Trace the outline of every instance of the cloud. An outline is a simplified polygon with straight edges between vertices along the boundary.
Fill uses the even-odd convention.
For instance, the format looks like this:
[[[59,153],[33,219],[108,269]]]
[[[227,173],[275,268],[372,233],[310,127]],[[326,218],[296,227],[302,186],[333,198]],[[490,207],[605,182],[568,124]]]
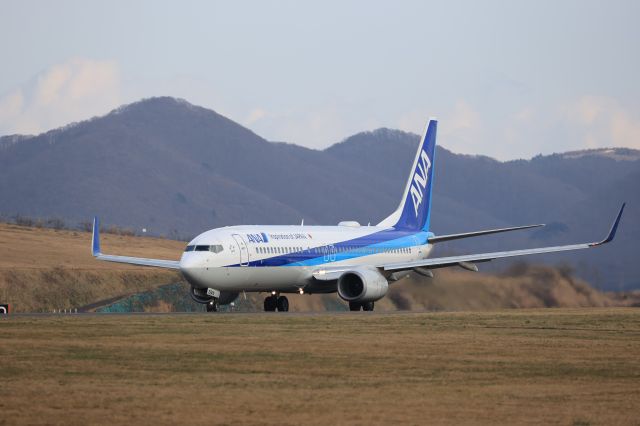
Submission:
[[[104,114],[123,103],[151,96],[166,95],[183,97],[196,104],[211,108],[248,127],[270,140],[287,141],[313,148],[323,148],[358,132],[384,126],[420,133],[428,117],[439,110],[439,144],[459,153],[488,155],[503,160],[581,149],[619,146],[640,149],[640,111],[637,105],[623,104],[618,98],[588,95],[562,100],[524,96],[496,100],[497,104],[487,105],[485,100],[473,96],[452,98],[444,103],[433,101],[430,105],[418,104],[412,109],[396,109],[391,113],[378,105],[365,101],[333,100],[293,106],[263,101],[257,105],[247,96],[224,96],[224,89],[204,79],[188,75],[175,76],[168,80],[155,80],[148,78],[138,81],[121,79],[119,68],[116,62],[76,58],[50,67],[22,86],[0,95],[0,135],[16,133],[35,134],[73,122]]]
[[[628,147],[640,149],[640,114],[636,111],[626,107],[614,98],[603,96],[588,96],[581,97],[560,107],[560,119],[566,120],[567,125],[571,127],[573,136],[586,148],[617,147]]]
[[[260,108],[256,108],[252,110],[249,113],[248,117],[244,120],[244,125],[249,126],[262,119],[266,117],[267,113],[264,109]]]
[[[258,108],[251,110],[247,113],[235,114],[239,116],[249,116],[241,123],[268,140],[293,143],[313,149],[323,149],[356,133],[381,127],[380,123],[375,123],[366,115],[354,113],[357,108],[348,103],[331,102],[315,105],[306,108],[274,109],[265,110]]]
[[[466,100],[460,99],[455,102],[452,109],[445,113],[441,120],[443,124],[439,128],[443,145],[455,152],[466,153],[486,154],[487,153],[483,138],[484,132],[484,124],[479,112]]]
[[[0,134],[10,134],[14,133],[35,134],[76,121],[89,118],[95,115],[103,114],[118,106],[121,101],[121,87],[118,67],[116,63],[111,61],[99,61],[81,58],[76,58],[48,68],[23,86],[12,90],[0,97]]]
[[[438,128],[439,139],[438,143],[455,152],[460,152],[465,153],[476,152],[483,153],[480,144],[481,140],[480,135],[483,125],[480,115],[471,105],[467,100],[459,99],[447,108],[442,109],[443,113],[437,117],[439,121],[439,130]],[[433,114],[429,114],[426,109],[420,109],[407,112],[400,116],[395,125],[402,130],[418,134],[422,134],[427,121]]]

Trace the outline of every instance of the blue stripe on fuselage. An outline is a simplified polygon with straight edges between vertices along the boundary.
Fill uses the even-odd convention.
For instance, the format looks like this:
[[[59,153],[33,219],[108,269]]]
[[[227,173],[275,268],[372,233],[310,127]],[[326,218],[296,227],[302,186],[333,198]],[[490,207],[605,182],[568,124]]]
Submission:
[[[428,238],[431,233],[425,232],[409,232],[390,229],[353,239],[317,247],[307,250],[299,251],[253,261],[243,266],[264,267],[305,266],[311,266],[342,261],[375,254],[371,249],[397,249],[426,244]],[[241,266],[239,263],[227,267],[234,267]]]

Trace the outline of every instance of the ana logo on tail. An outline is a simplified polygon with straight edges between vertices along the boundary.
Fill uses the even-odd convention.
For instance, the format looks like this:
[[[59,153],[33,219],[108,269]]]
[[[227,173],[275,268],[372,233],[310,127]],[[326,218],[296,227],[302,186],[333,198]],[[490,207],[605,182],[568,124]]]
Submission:
[[[423,199],[423,191],[426,187],[428,178],[428,174],[431,167],[431,162],[428,156],[424,150],[422,149],[420,159],[417,165],[410,191],[414,206],[416,219],[418,216],[418,211]]]

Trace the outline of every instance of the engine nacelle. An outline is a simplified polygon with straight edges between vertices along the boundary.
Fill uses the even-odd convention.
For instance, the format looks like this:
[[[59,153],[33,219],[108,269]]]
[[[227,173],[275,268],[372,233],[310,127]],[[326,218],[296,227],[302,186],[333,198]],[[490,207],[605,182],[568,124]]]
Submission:
[[[197,303],[206,304],[213,300],[215,298],[212,296],[207,294],[207,289],[199,288],[192,286],[190,292],[189,292],[192,299]],[[236,300],[239,294],[238,292],[233,292],[221,291],[218,299],[218,303],[222,305],[229,304]]]
[[[378,271],[373,269],[361,268],[343,273],[339,278],[337,284],[337,288],[339,297],[348,302],[369,302],[378,300],[385,296],[388,290],[388,281]]]

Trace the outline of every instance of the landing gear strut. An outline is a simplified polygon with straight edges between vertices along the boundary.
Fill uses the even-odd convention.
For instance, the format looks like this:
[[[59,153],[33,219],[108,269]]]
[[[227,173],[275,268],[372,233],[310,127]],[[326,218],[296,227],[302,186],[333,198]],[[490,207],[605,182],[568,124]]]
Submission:
[[[357,302],[349,302],[349,310],[352,311],[360,311],[361,309],[364,311],[373,311],[374,309],[374,302],[372,301],[370,302],[359,303]]]
[[[287,297],[275,295],[271,295],[264,299],[264,311],[267,312],[274,312],[272,311],[287,312],[289,309],[289,303]]]

